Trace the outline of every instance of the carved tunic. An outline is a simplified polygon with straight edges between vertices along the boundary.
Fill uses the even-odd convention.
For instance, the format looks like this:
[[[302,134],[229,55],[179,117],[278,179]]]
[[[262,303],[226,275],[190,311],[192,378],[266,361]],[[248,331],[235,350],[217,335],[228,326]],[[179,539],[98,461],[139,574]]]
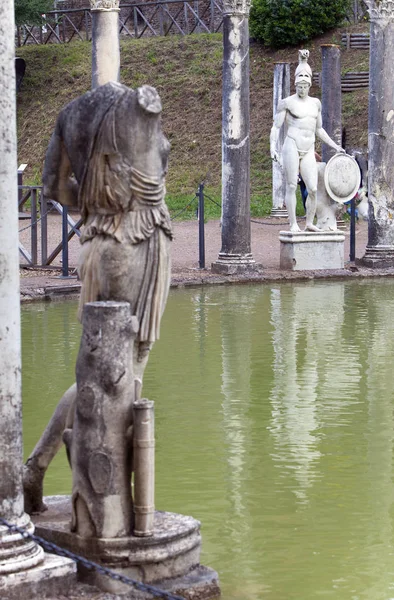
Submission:
[[[169,245],[172,235],[169,213],[164,201],[165,192],[164,175],[169,144],[161,133],[158,114],[147,114],[137,97],[138,93],[122,85],[110,83],[74,101],[62,111],[48,150],[44,172],[45,194],[65,203],[70,199],[63,193],[72,170],[78,182],[78,205],[86,224],[81,238],[82,248],[79,264],[79,272],[82,283],[80,308],[87,302],[98,300],[128,301],[140,324],[138,338],[140,342],[154,342],[159,336],[159,325],[167,298],[170,280],[170,266]],[[93,111],[94,117],[89,125],[86,119],[86,110]],[[80,127],[85,131],[79,138],[76,132]],[[141,131],[146,133],[144,140],[138,140]],[[144,173],[138,166],[144,166]]]

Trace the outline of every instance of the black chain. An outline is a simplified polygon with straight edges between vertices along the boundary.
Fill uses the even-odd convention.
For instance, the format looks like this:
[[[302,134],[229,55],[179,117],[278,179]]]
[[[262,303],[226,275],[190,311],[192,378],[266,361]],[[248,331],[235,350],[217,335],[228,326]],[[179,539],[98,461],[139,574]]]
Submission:
[[[204,198],[208,199],[209,200],[216,205],[221,208],[221,204],[217,202],[217,201],[213,199],[208,195],[204,193]]]
[[[197,198],[197,195],[196,195],[177,213],[173,216],[171,218],[172,222],[174,220],[189,208]]]
[[[167,600],[184,600],[184,598],[159,589],[155,587],[132,579],[124,575],[122,575],[89,560],[70,551],[64,549],[38,536],[31,534],[23,528],[8,523],[4,518],[0,517],[0,523],[5,526],[11,531],[19,533],[23,538],[35,541],[45,549],[60,556],[69,558],[80,564],[89,570],[94,570],[112,579],[133,587],[142,592],[146,592],[150,594],[154,597],[163,598]]]

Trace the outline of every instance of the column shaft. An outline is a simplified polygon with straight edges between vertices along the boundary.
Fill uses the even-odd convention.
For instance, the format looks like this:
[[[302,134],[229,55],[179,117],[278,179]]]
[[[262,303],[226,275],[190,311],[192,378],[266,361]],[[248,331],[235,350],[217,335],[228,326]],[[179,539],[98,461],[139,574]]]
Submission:
[[[93,8],[97,3],[92,1],[92,8],[91,12],[92,18],[92,90],[111,81],[119,81],[120,63],[119,32],[119,14],[118,2],[112,1],[113,8]]]
[[[368,150],[369,157],[368,178],[369,218],[368,229],[368,242],[364,262],[368,266],[375,267],[394,266],[394,260],[394,117],[393,102],[394,64],[392,58],[394,54],[394,7],[386,0],[379,2],[373,0],[369,2],[370,21],[370,74],[369,97]]]
[[[272,216],[278,216],[287,218],[287,212],[285,208],[285,199],[286,187],[284,173],[283,169],[278,162],[274,161],[272,163]],[[279,101],[286,97],[290,96],[290,63],[276,63],[274,67],[273,100],[273,119],[275,120]],[[281,154],[282,148],[286,133],[286,127],[284,124],[280,131],[277,143],[277,151]]]
[[[331,138],[340,146],[342,142],[342,103],[341,80],[341,59],[340,48],[335,45],[321,45],[322,57],[322,79],[321,83],[322,89],[322,113],[323,127]],[[322,156],[323,162],[327,162],[335,154],[335,150],[331,148],[326,144],[323,144]]]
[[[7,0],[0,5],[0,53],[2,57],[2,69],[0,69],[0,154],[1,158],[0,177],[0,361],[0,440],[0,514],[10,520],[23,516],[22,469],[21,370],[19,276],[18,235],[17,159],[16,146],[16,101],[13,33],[14,29],[13,3]]]
[[[223,25],[223,43],[224,47],[223,62],[222,132],[222,246],[218,261],[212,265],[212,270],[227,273],[242,270],[254,262],[251,255],[250,198],[250,141],[249,132],[250,128],[249,115],[249,35],[248,10],[242,12],[233,9],[225,11]]]

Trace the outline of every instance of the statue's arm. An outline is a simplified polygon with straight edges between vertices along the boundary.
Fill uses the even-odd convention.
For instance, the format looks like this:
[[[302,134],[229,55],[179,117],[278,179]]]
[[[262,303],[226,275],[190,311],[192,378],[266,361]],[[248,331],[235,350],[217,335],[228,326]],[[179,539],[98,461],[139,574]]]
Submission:
[[[273,161],[280,162],[280,157],[277,151],[277,142],[281,128],[284,123],[286,116],[287,105],[285,99],[281,99],[278,104],[277,111],[272,128],[270,134],[270,154]]]
[[[316,100],[318,103],[318,114],[316,126],[316,136],[324,143],[328,145],[338,152],[345,152],[345,150],[339,145],[334,142],[322,126],[322,122],[321,105],[320,101],[317,98]]]
[[[63,205],[78,207],[78,185],[75,179],[72,175],[72,169],[70,161],[62,140],[61,129],[61,123],[59,119],[50,140],[45,159],[43,174],[43,192],[45,197],[57,201]]]

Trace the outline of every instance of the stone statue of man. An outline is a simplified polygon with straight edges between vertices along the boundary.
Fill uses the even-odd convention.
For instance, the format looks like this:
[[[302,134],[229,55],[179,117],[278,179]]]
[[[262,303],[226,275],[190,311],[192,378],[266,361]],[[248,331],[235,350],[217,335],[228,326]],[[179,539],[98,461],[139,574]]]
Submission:
[[[131,313],[138,318],[139,328],[135,343],[132,369],[135,383],[135,398],[139,399],[143,374],[152,345],[159,336],[160,321],[167,298],[170,281],[170,244],[172,237],[170,218],[164,199],[169,143],[162,132],[160,120],[161,102],[155,89],[147,86],[132,90],[120,84],[112,82],[99,87],[68,104],[60,113],[46,155],[43,177],[44,195],[65,205],[78,207],[85,221],[79,265],[79,275],[82,282],[80,312],[85,302],[102,301],[125,301],[130,303]],[[45,509],[42,500],[43,477],[49,464],[62,444],[62,436],[65,429],[72,427],[77,390],[75,383],[63,396],[46,430],[26,463],[24,477],[26,512],[39,512]]]
[[[279,101],[277,112],[270,136],[270,150],[272,160],[279,162],[284,169],[286,186],[285,201],[290,223],[290,231],[295,232],[300,231],[296,218],[296,191],[299,172],[305,183],[308,193],[306,205],[306,224],[305,229],[311,231],[320,231],[313,223],[316,211],[316,204],[318,173],[315,155],[315,142],[316,136],[338,152],[345,151],[332,140],[322,126],[321,104],[319,99],[310,97],[309,92],[312,82],[312,72],[308,63],[309,51],[305,50],[299,50],[299,62],[295,74],[295,81],[296,93]],[[282,157],[277,151],[277,141],[280,129],[285,123],[287,127],[287,132],[282,151]]]

